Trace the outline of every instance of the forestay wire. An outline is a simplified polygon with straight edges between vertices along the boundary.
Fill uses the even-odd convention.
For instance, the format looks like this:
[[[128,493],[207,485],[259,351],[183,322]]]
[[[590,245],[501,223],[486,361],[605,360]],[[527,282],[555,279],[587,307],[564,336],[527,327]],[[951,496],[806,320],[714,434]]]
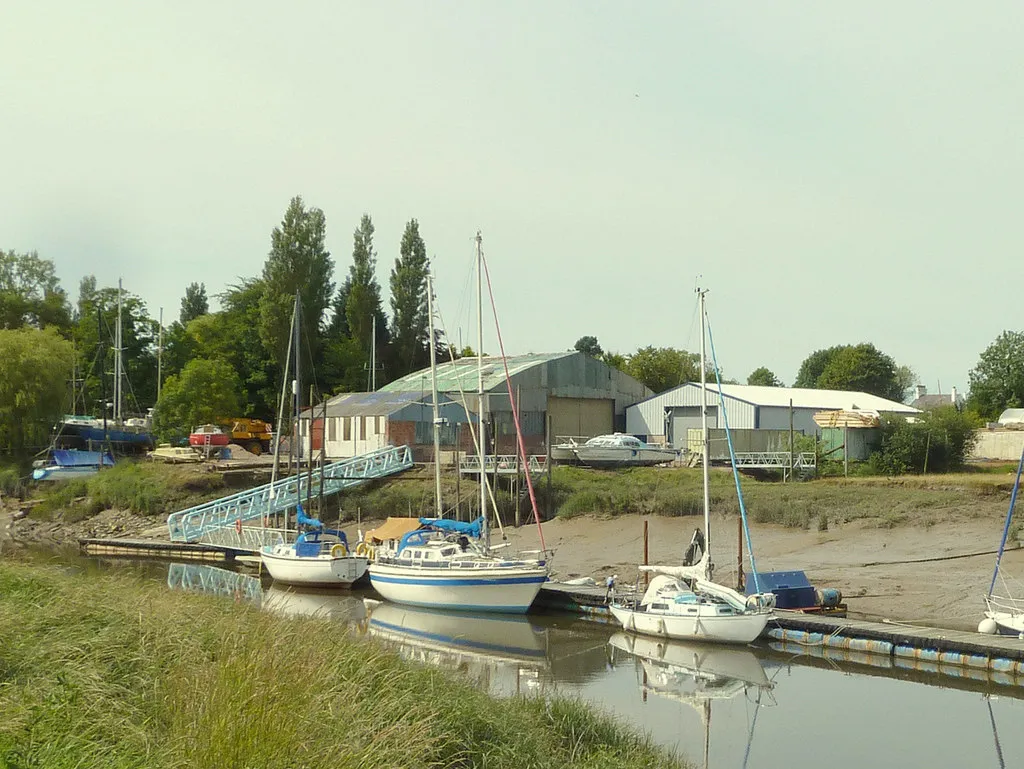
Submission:
[[[1019,463],[1015,481],[1010,500],[1009,507],[999,547],[994,571],[988,594],[989,598],[993,595],[995,583],[999,573],[1000,563],[1008,536],[1021,478],[1022,470],[1024,470],[1024,450],[1022,450],[1021,458]]]
[[[723,420],[733,471],[733,475],[738,497],[741,518],[754,584],[755,593],[761,592],[744,502],[737,468],[737,464],[724,398],[710,322],[706,318],[707,326],[708,340],[714,368],[715,378],[718,387],[719,405]]]

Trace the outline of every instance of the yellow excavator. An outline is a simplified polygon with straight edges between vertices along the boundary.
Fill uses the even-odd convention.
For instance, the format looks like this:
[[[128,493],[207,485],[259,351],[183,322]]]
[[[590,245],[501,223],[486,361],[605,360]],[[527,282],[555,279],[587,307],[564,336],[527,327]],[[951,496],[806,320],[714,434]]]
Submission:
[[[271,423],[259,419],[243,418],[222,418],[218,422],[229,434],[233,443],[237,443],[251,453],[257,455],[270,451],[273,435],[273,427]]]

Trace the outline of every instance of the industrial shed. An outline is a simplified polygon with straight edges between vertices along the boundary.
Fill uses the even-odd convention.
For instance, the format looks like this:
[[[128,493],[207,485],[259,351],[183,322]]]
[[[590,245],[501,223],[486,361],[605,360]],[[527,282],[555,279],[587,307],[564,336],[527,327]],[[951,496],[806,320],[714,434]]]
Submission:
[[[570,352],[509,356],[506,360],[513,391],[518,393],[521,425],[529,453],[545,452],[547,423],[550,418],[551,441],[556,441],[559,436],[595,436],[626,428],[626,407],[652,394],[650,389],[637,380],[603,362],[580,353]],[[493,424],[492,434],[496,436],[496,445],[488,445],[488,451],[512,454],[515,450],[515,429],[502,357],[483,357],[484,421]],[[437,365],[438,390],[461,404],[461,390],[471,413],[477,413],[478,357],[470,357]],[[383,392],[418,392],[429,398],[431,389],[430,370],[424,368],[382,387]]]
[[[372,392],[367,393],[344,393],[328,399],[326,407],[326,458],[332,460],[354,457],[388,446],[410,445],[414,461],[433,461],[433,416],[430,392]],[[476,421],[475,415],[467,416],[463,406],[442,395],[439,399],[439,415],[445,421],[440,430],[441,452],[456,450],[456,444],[463,451],[473,446],[471,430],[465,426],[468,421]],[[313,415],[312,440],[313,451],[316,456],[324,442],[324,407],[319,405],[311,409],[304,410],[300,422],[300,433],[304,446],[309,447],[310,411]]]
[[[916,408],[861,392],[723,384],[721,388],[731,429],[789,430],[791,408],[793,429],[799,434],[816,434],[819,428],[814,419],[814,414],[821,411],[872,411],[881,414],[895,414],[910,416],[922,413]],[[626,432],[651,441],[663,440],[678,448],[686,447],[687,430],[701,426],[701,387],[699,383],[688,383],[644,400],[627,408]],[[717,385],[707,384],[708,418],[710,428],[725,427],[719,413],[719,390]]]

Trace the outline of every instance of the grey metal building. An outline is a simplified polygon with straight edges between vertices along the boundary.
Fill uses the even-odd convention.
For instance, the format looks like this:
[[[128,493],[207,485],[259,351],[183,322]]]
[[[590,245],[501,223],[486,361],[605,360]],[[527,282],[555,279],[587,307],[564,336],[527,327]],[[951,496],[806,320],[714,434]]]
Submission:
[[[553,442],[560,436],[591,436],[625,430],[627,406],[652,395],[650,389],[637,380],[601,361],[577,352],[569,352],[509,356],[506,360],[511,385],[518,401],[523,434],[531,453],[544,451],[548,418]],[[483,357],[484,420],[492,423],[497,445],[493,448],[500,453],[511,453],[515,448],[515,430],[503,359],[499,357]],[[459,403],[464,396],[470,412],[477,413],[477,357],[470,357],[439,364],[437,368],[438,390]],[[380,389],[386,392],[420,392],[429,397],[431,389],[430,369],[410,373]]]
[[[754,429],[789,430],[791,415],[795,432],[812,435],[820,430],[814,420],[814,413],[827,410],[870,411],[885,414],[915,415],[921,412],[907,405],[861,392],[724,384],[721,389],[731,429]],[[699,383],[688,383],[634,404],[627,409],[626,432],[653,441],[663,440],[678,448],[686,447],[687,430],[701,427],[701,388]],[[724,420],[719,417],[720,399],[718,385],[708,384],[707,389],[709,428],[724,427]]]

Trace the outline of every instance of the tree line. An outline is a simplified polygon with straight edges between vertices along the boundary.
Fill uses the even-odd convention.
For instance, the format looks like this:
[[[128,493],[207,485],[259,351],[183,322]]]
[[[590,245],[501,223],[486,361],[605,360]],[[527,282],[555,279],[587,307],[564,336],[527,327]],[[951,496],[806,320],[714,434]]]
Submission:
[[[430,264],[417,219],[407,221],[390,275],[390,314],[385,312],[382,290],[376,278],[377,258],[372,217],[364,213],[353,233],[352,259],[340,286],[335,283],[335,262],[326,246],[326,218],[323,211],[294,196],[270,238],[270,247],[260,274],[241,278],[218,295],[220,309],[212,312],[205,283],[196,280],[185,287],[178,318],[163,328],[162,355],[157,351],[162,329],[142,299],[129,289],[120,293],[125,414],[144,415],[153,407],[155,427],[162,438],[180,438],[197,424],[224,417],[245,416],[274,420],[283,378],[294,297],[301,296],[302,363],[318,394],[366,390],[372,379],[379,386],[429,363],[426,275]],[[57,276],[53,262],[38,253],[0,252],[0,448],[16,455],[45,444],[50,430],[61,414],[111,415],[112,377],[119,288],[98,286],[92,274],[80,280],[77,302],[72,303]],[[442,333],[432,341],[447,356]],[[375,347],[376,371],[370,371],[371,346]]]

